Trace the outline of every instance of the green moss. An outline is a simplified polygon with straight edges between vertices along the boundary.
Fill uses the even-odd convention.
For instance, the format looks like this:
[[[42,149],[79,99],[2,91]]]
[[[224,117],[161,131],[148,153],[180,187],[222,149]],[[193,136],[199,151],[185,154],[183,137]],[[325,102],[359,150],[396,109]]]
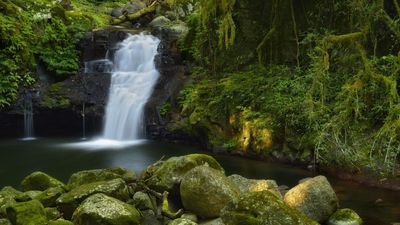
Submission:
[[[329,225],[340,225],[344,224],[361,225],[363,222],[359,215],[354,211],[351,209],[345,208],[347,209],[340,209],[335,212],[329,219],[327,223]]]
[[[63,214],[65,218],[70,218],[75,210],[79,205],[84,200],[91,195],[98,193],[102,193],[124,201],[128,200],[129,197],[128,188],[125,182],[121,178],[117,178],[109,181],[103,181],[95,182],[87,184],[84,184],[73,189],[69,192],[61,195],[56,201],[57,206]]]
[[[54,187],[59,187],[64,189],[66,188],[65,184],[58,180],[52,177],[45,173],[39,171],[35,172],[34,172],[26,177],[25,177],[21,183],[23,190],[27,191],[32,190],[36,190],[43,191],[49,188]]]
[[[190,170],[196,167],[201,165],[208,164],[212,168],[222,171],[224,171],[217,161],[212,157],[207,155],[201,154],[193,154],[179,157],[172,157],[167,160],[160,165],[150,176],[146,181],[146,184],[150,187],[160,192],[169,191],[175,194],[179,193],[178,186],[183,176]]]
[[[47,222],[46,214],[44,209],[40,202],[36,200],[33,200],[28,202],[16,203],[12,205],[7,208],[7,216],[13,224],[18,225],[31,225],[46,224]]]

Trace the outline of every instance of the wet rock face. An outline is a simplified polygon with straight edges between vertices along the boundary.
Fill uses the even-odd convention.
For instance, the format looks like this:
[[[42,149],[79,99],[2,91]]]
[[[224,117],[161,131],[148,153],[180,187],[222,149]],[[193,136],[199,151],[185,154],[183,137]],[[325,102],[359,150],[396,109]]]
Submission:
[[[296,186],[291,189],[285,194],[284,199],[285,203],[289,205],[290,207],[295,208],[309,217],[319,222],[324,222],[335,212],[338,207],[338,199],[334,191],[326,177],[322,176],[318,176],[313,178],[305,180]]]
[[[221,217],[225,225],[241,225],[243,224],[250,225],[318,225],[318,223],[308,218],[295,209],[288,207],[284,202],[269,191],[261,191],[259,192],[251,192],[244,195],[239,198],[238,201],[229,203],[221,212]]]
[[[79,225],[95,224],[114,225],[140,225],[140,215],[138,211],[131,205],[125,203],[117,199],[107,196],[103,194],[95,194],[86,199],[77,209],[74,213],[73,218],[74,224]]]
[[[199,166],[189,171],[183,178],[180,187],[180,192],[183,205],[185,209],[203,218],[215,218],[219,216],[221,211],[229,202],[234,201],[238,198],[240,191],[236,185],[229,179],[220,170],[216,170],[206,165],[204,166]]]

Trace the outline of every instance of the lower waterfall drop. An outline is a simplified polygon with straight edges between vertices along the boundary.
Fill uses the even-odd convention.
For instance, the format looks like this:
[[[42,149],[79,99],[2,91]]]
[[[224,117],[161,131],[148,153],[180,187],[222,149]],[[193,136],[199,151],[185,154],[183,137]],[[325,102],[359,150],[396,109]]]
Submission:
[[[110,90],[108,102],[106,108],[106,114],[103,138],[108,139],[122,141],[127,141],[136,140],[144,137],[145,132],[144,121],[144,107],[153,90],[154,86],[159,78],[159,73],[155,66],[154,60],[160,40],[154,36],[141,33],[137,35],[131,35],[118,45],[118,50],[115,52],[113,62],[113,72],[111,80]]]

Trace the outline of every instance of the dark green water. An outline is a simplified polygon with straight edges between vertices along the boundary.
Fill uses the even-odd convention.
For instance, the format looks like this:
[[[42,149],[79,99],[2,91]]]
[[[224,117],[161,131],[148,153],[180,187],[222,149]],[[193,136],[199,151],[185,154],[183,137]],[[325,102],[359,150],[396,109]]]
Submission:
[[[8,185],[17,187],[24,176],[34,171],[39,170],[46,172],[66,182],[71,173],[80,170],[119,166],[131,169],[137,172],[141,171],[147,166],[158,160],[163,156],[167,157],[188,154],[201,151],[198,147],[165,143],[146,141],[127,146],[121,146],[117,149],[106,148],[100,149],[89,148],[86,146],[64,145],[70,143],[76,142],[80,140],[62,139],[40,139],[32,141],[10,140],[0,140],[0,187]],[[365,187],[361,185],[329,178],[339,197],[341,206],[355,209],[361,216],[367,225],[382,225],[400,222],[400,192]],[[228,175],[236,173],[249,178],[264,179],[275,179],[279,185],[284,184],[291,187],[297,184],[297,180],[314,175],[308,171],[277,164],[273,164],[231,156],[222,156],[216,155],[217,159],[225,169]],[[380,203],[374,203],[378,199],[382,199]]]

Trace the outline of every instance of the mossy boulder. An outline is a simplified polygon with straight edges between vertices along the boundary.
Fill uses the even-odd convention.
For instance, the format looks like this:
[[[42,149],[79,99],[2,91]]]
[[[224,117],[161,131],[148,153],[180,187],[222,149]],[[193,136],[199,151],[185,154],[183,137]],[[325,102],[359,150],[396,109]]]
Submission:
[[[62,182],[58,180],[43,172],[37,171],[38,172],[33,172],[33,173],[24,178],[21,184],[23,190],[25,191],[36,190],[43,191],[49,188],[54,187],[59,187],[65,189],[66,189],[66,185]]]
[[[134,207],[119,200],[102,194],[95,194],[86,199],[76,210],[73,215],[73,219],[72,220],[75,225],[136,225],[140,224],[140,215],[138,211]]]
[[[168,225],[198,225],[197,223],[192,221],[188,219],[182,218],[178,218],[180,219],[176,219],[168,223]]]
[[[172,21],[167,18],[163,16],[159,16],[155,18],[149,23],[148,27],[149,26],[153,28],[158,28],[163,26]]]
[[[224,171],[217,161],[212,157],[207,155],[201,154],[193,154],[179,157],[172,157],[167,160],[160,165],[155,171],[152,175],[146,182],[149,187],[159,192],[168,191],[173,194],[179,194],[179,185],[181,181],[183,176],[190,170],[198,166],[204,165],[206,164],[215,169],[220,171]]]
[[[121,178],[127,182],[130,182],[136,179],[136,174],[132,171],[122,168],[109,168],[105,169],[101,169],[87,170],[77,172],[71,175],[67,184],[67,186],[71,189],[72,189],[81,185],[95,182],[112,180],[117,178]]]
[[[254,192],[267,190],[276,195],[277,197],[282,198],[282,196],[279,190],[279,188],[275,180],[264,180],[248,179],[242,176],[234,174],[228,177],[232,182],[236,184],[242,194],[250,192]]]
[[[4,218],[8,216],[7,215],[6,211],[7,207],[15,203],[16,203],[15,198],[17,198],[22,195],[23,195],[23,193],[11,187],[7,186],[0,191],[0,218]]]
[[[16,203],[10,206],[6,209],[8,218],[12,223],[14,225],[42,225],[47,224],[48,221],[46,215],[45,210],[43,206],[39,201],[35,200],[33,200],[26,202]]]
[[[7,219],[3,219],[5,218],[1,219],[0,220],[0,225],[12,225],[10,221]]]
[[[318,176],[313,178],[309,179],[299,184],[288,191],[284,196],[284,200],[290,207],[295,208],[309,217],[319,222],[324,222],[337,210],[338,206],[338,199],[334,191],[326,177],[322,176]]]
[[[61,213],[57,210],[57,208],[52,207],[54,208],[45,208],[45,210],[46,216],[48,220],[56,220],[62,217]]]
[[[329,219],[327,223],[327,225],[359,225],[363,224],[363,220],[361,218],[356,212],[351,209],[344,208],[346,209],[340,209],[335,212]]]
[[[38,200],[46,207],[52,207],[56,206],[56,199],[62,195],[65,191],[63,188],[59,187],[51,187],[53,188],[48,188],[48,189],[42,192],[33,198]]]
[[[318,225],[318,223],[310,219],[295,209],[289,207],[280,199],[275,195],[268,191],[261,191],[259,192],[251,192],[243,195],[236,201],[231,202],[221,211],[221,217],[225,225],[275,225]]]
[[[61,219],[57,219],[59,220],[49,221],[48,225],[74,225],[73,223],[67,220]]]
[[[191,170],[183,177],[180,188],[181,199],[185,209],[203,218],[212,218],[219,217],[221,209],[225,207],[227,203],[236,199],[239,195],[240,191],[233,182],[224,175],[224,173],[219,170],[214,169],[206,165],[202,166],[199,166]]]
[[[155,208],[153,205],[152,201],[149,195],[143,192],[136,192],[133,197],[132,200],[133,203],[137,209],[142,210],[147,210],[149,209],[154,210]]]
[[[215,219],[207,221],[204,222],[199,224],[200,225],[225,225],[221,218],[216,218],[218,219]]]
[[[69,192],[61,195],[56,201],[57,206],[63,214],[65,218],[69,219],[72,215],[72,214],[81,202],[91,195],[98,193],[102,193],[115,198],[119,199],[126,202],[129,198],[128,188],[125,182],[120,178],[112,180],[108,181],[103,181],[86,184],[79,186],[73,189]]]

